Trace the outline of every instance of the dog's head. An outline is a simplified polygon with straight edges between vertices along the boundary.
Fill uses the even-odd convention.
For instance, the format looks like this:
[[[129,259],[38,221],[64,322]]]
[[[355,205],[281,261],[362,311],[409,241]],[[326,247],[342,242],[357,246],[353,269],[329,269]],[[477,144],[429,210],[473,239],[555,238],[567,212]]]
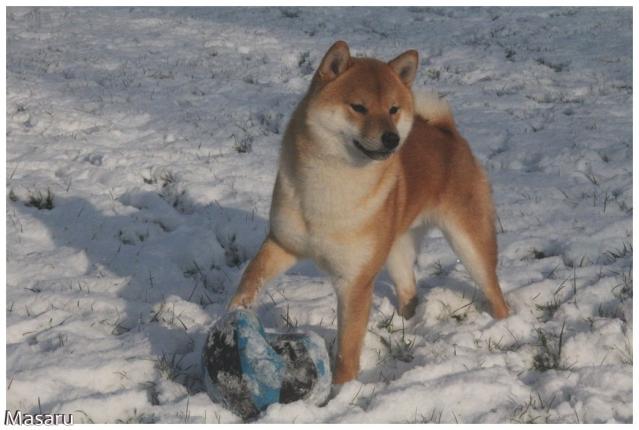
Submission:
[[[371,58],[352,58],[348,46],[344,41],[338,41],[328,50],[314,76],[308,96],[307,125],[316,137],[315,143],[322,146],[321,150],[356,164],[364,162],[387,160],[401,146],[411,129],[413,120],[413,100],[410,88],[415,77],[418,63],[418,53],[413,50],[407,51],[387,63]]]

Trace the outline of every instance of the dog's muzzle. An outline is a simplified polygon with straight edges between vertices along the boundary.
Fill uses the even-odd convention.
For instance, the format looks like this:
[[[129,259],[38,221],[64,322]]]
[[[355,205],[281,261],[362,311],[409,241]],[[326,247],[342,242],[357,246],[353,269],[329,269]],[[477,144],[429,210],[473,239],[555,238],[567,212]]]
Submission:
[[[374,160],[384,160],[388,158],[394,151],[394,149],[371,150],[367,149],[357,140],[353,138],[353,142],[356,147],[368,157]]]

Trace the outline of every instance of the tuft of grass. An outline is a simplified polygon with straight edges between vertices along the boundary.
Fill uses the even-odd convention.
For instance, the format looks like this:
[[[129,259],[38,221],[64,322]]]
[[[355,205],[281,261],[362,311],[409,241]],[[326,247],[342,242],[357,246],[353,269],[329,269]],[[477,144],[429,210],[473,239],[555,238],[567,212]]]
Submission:
[[[183,354],[179,359],[176,353],[174,353],[169,356],[163,352],[161,356],[156,360],[155,367],[160,373],[161,376],[170,381],[177,381],[186,374],[187,370],[192,366],[183,367],[182,362],[184,358]]]
[[[159,308],[152,316],[149,322],[156,322],[168,324],[169,326],[178,328],[182,328],[186,331],[188,328],[181,318],[181,314],[177,315],[175,313],[175,304],[174,302],[169,310],[165,301],[160,303]],[[179,321],[179,325],[177,324]]]
[[[202,286],[206,291],[201,291],[200,299],[200,304],[207,303],[209,304],[214,302],[207,293],[207,291],[215,294],[219,294],[225,291],[225,285],[214,276],[210,276],[210,272],[205,272],[194,259],[192,265],[183,271],[184,278],[189,278],[193,280],[195,284],[193,289],[187,300],[191,301],[194,293],[198,286]],[[216,270],[224,275],[228,278],[228,277],[221,268],[213,264],[210,268],[210,270]]]
[[[608,263],[613,263],[616,259],[624,258],[628,256],[632,257],[633,253],[633,248],[632,243],[628,242],[623,242],[621,248],[612,249],[603,253],[606,258]]]
[[[375,333],[379,338],[381,343],[386,349],[387,355],[386,353],[383,357],[381,351],[378,351],[378,362],[380,363],[385,361],[390,358],[396,360],[408,363],[412,361],[414,358],[413,350],[415,345],[415,338],[409,339],[406,332],[403,318],[401,319],[403,327],[395,329],[393,326],[392,321],[394,315],[394,311],[390,318],[381,321],[377,327],[385,329],[388,333],[388,339],[382,335]],[[396,333],[400,333],[399,339],[397,336],[392,336]]]
[[[619,274],[621,282],[613,287],[612,292],[615,297],[622,303],[628,299],[632,300],[633,296],[633,287],[632,266],[630,266],[627,272],[623,271],[620,275]]]
[[[242,134],[239,138],[234,133],[232,136],[234,140],[233,148],[236,152],[241,154],[250,153],[252,149],[254,138],[244,127],[238,126],[242,130]]]
[[[130,416],[123,419],[117,419],[115,423],[122,424],[152,424],[157,422],[158,418],[153,414],[149,414],[139,413],[135,407],[133,410],[133,415]]]
[[[286,313],[282,313],[281,316],[282,321],[283,320],[284,324],[287,329],[296,329],[298,325],[298,324],[297,320],[293,319],[290,314],[289,310],[289,306],[287,303],[286,309]]]
[[[451,309],[450,305],[440,300],[440,302],[442,305],[442,311],[438,318],[440,320],[452,319],[459,323],[460,323],[466,320],[468,316],[468,312],[470,308],[474,303],[474,299],[469,302],[455,309]]]
[[[488,338],[487,345],[487,349],[491,352],[499,351],[502,352],[509,352],[516,351],[522,348],[523,344],[514,334],[507,329],[510,335],[513,339],[513,342],[506,344],[503,343],[503,336],[496,341],[492,338]]]
[[[30,207],[34,207],[40,210],[50,210],[54,208],[54,196],[48,188],[45,196],[41,191],[34,192],[29,194],[28,201],[24,204]]]
[[[111,335],[118,336],[130,331],[132,329],[124,325],[124,321],[120,314],[119,310],[116,308],[117,317],[112,321],[109,319],[104,319],[100,321],[100,323],[111,327]]]
[[[552,407],[555,399],[555,395],[548,402],[543,400],[539,393],[535,396],[531,393],[527,402],[517,405],[514,410],[511,418],[511,422],[521,424],[550,423],[550,411]]]
[[[377,328],[381,329],[385,329],[386,331],[390,333],[394,332],[393,323],[393,319],[395,315],[395,314],[394,310],[391,315],[388,317],[384,318],[377,324]]]
[[[618,353],[620,357],[622,363],[628,365],[633,366],[633,352],[632,343],[630,339],[626,337],[623,348],[616,347]]]
[[[560,266],[560,264],[558,264],[552,269],[546,273],[544,274],[545,278],[550,279],[555,279],[555,275]]]
[[[558,336],[551,333],[547,333],[543,330],[539,328],[537,331],[539,345],[539,349],[533,358],[533,369],[542,372],[549,370],[554,369],[562,370],[568,368],[563,365],[561,355],[564,340],[565,320]]]
[[[87,421],[81,421],[81,423],[84,423],[95,424],[95,422],[93,420],[85,411],[81,410],[76,410],[73,412],[76,412],[82,414],[86,420]]]
[[[441,75],[441,71],[436,69],[430,68],[426,70],[426,74],[429,79],[434,80],[440,80]]]
[[[440,424],[442,417],[443,413],[443,409],[433,408],[430,414],[417,414],[417,410],[415,413],[415,416],[411,424]]]
[[[158,195],[179,212],[185,214],[189,214],[193,212],[192,202],[186,190],[179,182],[179,177],[171,171],[162,169],[155,172],[150,169],[148,178],[142,174],[142,180],[147,184],[159,184],[161,189]],[[165,231],[169,231],[166,227],[160,223],[158,223]]]
[[[191,414],[189,405],[190,403],[190,396],[188,396],[187,399],[185,409],[184,413],[180,411],[175,415],[180,419],[186,424],[191,421]]]
[[[161,185],[163,189],[164,188],[171,185],[175,184],[178,182],[178,178],[174,172],[170,171],[165,171],[160,174],[159,178],[162,183]]]
[[[225,238],[218,237],[218,241],[224,250],[226,266],[230,267],[239,267],[246,259],[241,253],[241,252],[236,240],[237,240],[235,233],[229,235]]]
[[[599,178],[593,173],[591,172],[579,172],[582,173],[593,185],[598,186],[599,186],[600,182]]]
[[[553,318],[554,315],[561,305],[562,304],[559,298],[559,294],[565,286],[565,281],[560,284],[558,288],[553,294],[553,298],[549,301],[543,304],[535,304],[536,310],[542,311],[541,319],[544,321],[548,321]]]
[[[204,389],[199,372],[196,372],[192,364],[186,365],[183,363],[184,359],[188,354],[182,354],[178,357],[177,352],[169,355],[163,352],[160,356],[155,359],[155,367],[163,378],[180,384],[184,386],[189,394],[194,394],[203,391]],[[153,386],[147,392],[153,401],[153,395],[157,396],[157,392]]]
[[[178,179],[176,175],[172,171],[168,170],[162,170],[158,175],[158,171],[154,172],[152,168],[149,168],[149,177],[142,175],[142,179],[144,183],[149,184],[157,184],[159,181],[162,188],[177,183]]]

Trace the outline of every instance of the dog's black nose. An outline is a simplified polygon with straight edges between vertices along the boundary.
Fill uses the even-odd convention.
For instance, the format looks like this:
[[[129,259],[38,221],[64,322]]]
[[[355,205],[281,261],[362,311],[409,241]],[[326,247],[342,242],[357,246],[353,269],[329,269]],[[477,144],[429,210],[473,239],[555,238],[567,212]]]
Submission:
[[[391,150],[395,149],[398,146],[399,142],[399,137],[396,133],[390,132],[384,132],[381,138],[383,144],[386,149]]]

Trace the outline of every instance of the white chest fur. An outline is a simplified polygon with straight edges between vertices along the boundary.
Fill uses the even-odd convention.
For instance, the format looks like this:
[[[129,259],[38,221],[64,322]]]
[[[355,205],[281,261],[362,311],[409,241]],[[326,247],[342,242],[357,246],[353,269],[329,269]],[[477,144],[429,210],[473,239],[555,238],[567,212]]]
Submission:
[[[271,211],[271,231],[282,244],[301,256],[314,259],[317,264],[337,277],[344,278],[355,276],[360,269],[371,258],[375,235],[373,231],[367,231],[361,227],[369,224],[395,182],[394,178],[382,178],[376,165],[370,169],[323,162],[314,162],[295,167],[295,176],[285,162],[281,165]]]

